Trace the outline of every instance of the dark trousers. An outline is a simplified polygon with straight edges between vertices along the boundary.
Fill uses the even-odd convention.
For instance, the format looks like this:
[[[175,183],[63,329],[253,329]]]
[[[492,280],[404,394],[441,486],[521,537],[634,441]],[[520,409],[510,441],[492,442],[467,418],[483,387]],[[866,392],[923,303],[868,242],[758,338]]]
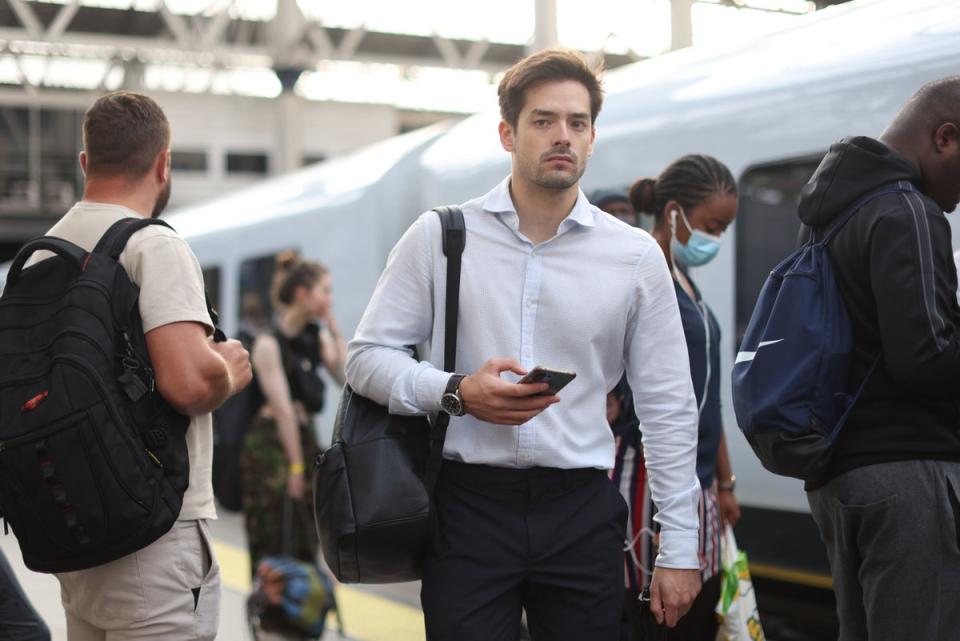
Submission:
[[[543,468],[509,469],[444,461],[435,496],[431,547],[424,569],[421,595],[428,641],[518,641],[522,608],[525,612],[533,641],[617,641],[623,600],[623,549],[627,511],[625,502],[604,471],[591,469],[565,470]]]
[[[848,471],[807,495],[813,516],[817,523],[830,560],[840,626],[839,641],[957,641],[960,637],[960,609],[957,605],[957,596],[960,592],[960,462],[918,460],[877,464]]]
[[[0,551],[0,641],[49,641],[50,635],[46,625],[35,611],[21,588],[11,568]]]

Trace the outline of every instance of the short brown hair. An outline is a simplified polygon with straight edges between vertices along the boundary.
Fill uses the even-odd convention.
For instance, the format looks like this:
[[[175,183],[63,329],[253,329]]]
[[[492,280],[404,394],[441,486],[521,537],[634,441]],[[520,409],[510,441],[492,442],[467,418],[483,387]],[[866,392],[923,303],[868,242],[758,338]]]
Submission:
[[[170,138],[169,122],[158,104],[148,96],[126,91],[117,91],[100,97],[85,113],[82,128],[84,149],[87,157],[87,174],[92,175],[107,175],[140,178],[148,172],[159,154],[167,148]]]
[[[591,121],[595,122],[601,110],[603,99],[602,81],[600,77],[604,70],[602,60],[593,68],[581,53],[570,49],[554,48],[547,49],[522,59],[507,70],[498,87],[499,106],[502,119],[515,127],[526,99],[526,93],[530,88],[547,82],[571,80],[581,83],[588,90],[591,104]]]

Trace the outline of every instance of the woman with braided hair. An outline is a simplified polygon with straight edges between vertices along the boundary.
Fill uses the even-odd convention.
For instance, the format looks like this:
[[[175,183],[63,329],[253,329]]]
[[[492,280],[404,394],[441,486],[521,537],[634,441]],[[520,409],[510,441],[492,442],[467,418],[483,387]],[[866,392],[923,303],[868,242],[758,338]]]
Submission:
[[[719,325],[689,273],[689,268],[704,265],[712,259],[720,248],[721,236],[735,217],[737,208],[737,189],[735,180],[727,167],[714,158],[704,155],[688,155],[675,160],[658,177],[637,180],[631,187],[629,194],[634,211],[654,216],[653,236],[661,247],[672,273],[690,361],[691,375],[699,411],[699,431],[697,474],[701,484],[700,521],[700,552],[703,587],[691,610],[674,629],[666,629],[666,639],[688,641],[714,641],[718,623],[713,611],[720,594],[720,544],[723,524],[735,524],[741,514],[733,491],[735,478],[732,474],[723,433],[720,399]],[[629,545],[626,550],[626,584],[631,604],[636,602],[635,594],[648,586],[656,552],[655,509],[646,486],[641,447],[632,446],[621,430],[613,476],[631,509],[628,530]],[[611,425],[635,425],[633,416],[618,416]],[[629,390],[620,390],[620,398],[630,398]]]

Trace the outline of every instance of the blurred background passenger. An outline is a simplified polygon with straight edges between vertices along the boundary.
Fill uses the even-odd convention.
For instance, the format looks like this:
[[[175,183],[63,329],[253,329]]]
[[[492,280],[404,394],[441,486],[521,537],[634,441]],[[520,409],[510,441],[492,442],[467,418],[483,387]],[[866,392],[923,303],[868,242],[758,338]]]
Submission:
[[[729,169],[713,157],[702,155],[687,155],[671,163],[658,178],[639,179],[630,187],[629,198],[634,211],[654,216],[653,236],[662,250],[672,273],[690,361],[691,375],[699,411],[697,474],[701,484],[700,519],[700,548],[703,588],[689,613],[681,619],[676,629],[666,629],[664,638],[672,640],[713,641],[718,627],[714,609],[720,594],[720,544],[723,523],[734,525],[741,515],[734,493],[735,485],[723,433],[720,399],[720,326],[690,276],[689,269],[711,261],[720,248],[721,236],[737,215],[737,186]],[[648,585],[656,553],[655,507],[650,499],[634,415],[622,400],[631,398],[623,382],[608,401],[608,419],[620,410],[611,423],[617,437],[618,452],[612,476],[631,508],[626,556],[627,610],[635,609],[637,593]],[[628,617],[636,622],[635,611]]]
[[[241,462],[243,469],[243,501],[251,564],[254,573],[259,560],[266,556],[285,555],[316,564],[318,544],[304,475],[319,452],[312,417],[322,410],[325,400],[324,383],[319,374],[321,366],[342,385],[346,346],[333,313],[332,280],[326,268],[317,262],[303,260],[293,252],[278,255],[272,295],[278,313],[275,326],[256,335],[251,352],[254,374],[265,401],[245,438]]]
[[[638,226],[638,216],[633,207],[626,193],[618,190],[600,190],[591,195],[590,202],[600,209],[612,215],[622,221],[632,226]]]

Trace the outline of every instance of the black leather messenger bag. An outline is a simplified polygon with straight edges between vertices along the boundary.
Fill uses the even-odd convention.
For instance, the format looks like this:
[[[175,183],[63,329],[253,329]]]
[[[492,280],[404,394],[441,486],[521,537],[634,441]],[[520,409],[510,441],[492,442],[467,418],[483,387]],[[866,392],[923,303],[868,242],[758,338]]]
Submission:
[[[354,392],[349,386],[345,386],[338,410],[332,446],[315,461],[314,490],[315,518],[324,558],[338,580],[345,583],[391,583],[419,580],[430,537],[430,502],[442,459],[443,444],[450,415],[440,412],[432,424],[426,417],[390,415],[385,407]],[[455,364],[461,257],[465,244],[465,227],[462,211],[455,207],[437,208],[443,227],[443,249],[447,261],[444,370],[455,372]]]

